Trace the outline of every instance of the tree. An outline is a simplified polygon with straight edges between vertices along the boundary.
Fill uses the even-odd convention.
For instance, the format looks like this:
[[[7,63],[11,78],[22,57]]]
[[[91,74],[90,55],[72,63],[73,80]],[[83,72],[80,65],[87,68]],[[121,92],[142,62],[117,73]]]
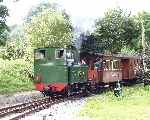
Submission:
[[[24,29],[22,25],[13,25],[15,26],[11,26],[10,29],[11,32],[9,34],[8,39],[5,46],[6,50],[4,55],[3,56],[4,59],[10,59],[8,60],[12,59],[16,59],[21,58],[24,56],[24,52],[26,48],[26,42],[24,33]]]
[[[55,11],[60,11],[66,20],[70,21],[70,16],[67,14],[65,9],[58,9],[58,4],[56,3],[51,3],[47,1],[43,1],[45,2],[42,2],[39,4],[33,7],[29,10],[28,14],[25,19],[26,22],[28,22],[26,23],[31,22],[32,18],[32,17],[36,16],[44,11],[44,10],[51,9]],[[71,25],[70,27],[73,29]]]
[[[47,9],[43,11],[36,16],[32,17],[32,18],[31,22],[26,25],[26,29],[27,38],[30,40],[32,47],[38,48],[36,47],[65,47],[70,45],[71,44],[72,34],[71,24],[69,20],[65,19],[65,18],[62,13],[51,9]]]
[[[6,18],[9,14],[8,15],[8,11],[7,7],[1,4],[0,5],[0,46],[4,45],[2,46],[4,46],[7,39],[8,31],[8,26],[6,24]],[[0,1],[1,3],[2,1],[3,0]]]
[[[96,23],[96,28],[94,32],[94,36],[96,37],[97,41],[96,45],[97,44],[99,44],[103,49],[108,50],[114,53],[115,52],[120,52],[122,47],[124,46],[128,46],[132,47],[132,44],[133,40],[137,39],[139,35],[140,29],[138,22],[137,22],[128,14],[121,9],[119,8],[115,8],[117,9],[113,9],[109,10],[106,12],[104,17],[97,20]]]
[[[145,11],[143,11],[139,13],[138,14],[136,17],[136,18],[139,22],[140,25],[141,23],[141,30],[142,30],[142,24],[143,26],[144,32],[144,36],[145,42],[149,44],[150,42],[150,33],[149,35],[150,31],[150,13]],[[141,31],[141,32],[142,32],[142,31]]]
[[[80,40],[81,41],[82,41],[81,47],[81,51],[84,52],[101,52],[99,51],[98,50],[98,49],[96,45],[95,46],[96,40],[95,36],[89,33],[81,33],[79,38]]]
[[[141,53],[143,61],[143,72],[142,76],[144,81],[144,85],[150,84],[150,33],[149,35],[150,29],[149,30],[150,26],[150,13],[145,11],[143,11],[137,14],[139,15],[135,17],[137,18],[137,19],[141,25],[141,34],[140,36],[141,40],[140,44],[141,42],[141,51],[142,49]]]
[[[147,51],[143,54],[142,58],[143,56],[143,66],[144,64],[142,71],[142,79],[144,82],[144,86],[149,85],[150,85],[150,45],[146,45],[145,47],[145,51]]]
[[[32,7],[29,11],[25,19],[26,22],[31,22],[33,16],[36,16],[43,11],[47,9],[51,9],[50,8],[54,10],[57,10],[57,4],[53,4],[47,1],[43,2],[41,2],[41,3],[37,5]]]

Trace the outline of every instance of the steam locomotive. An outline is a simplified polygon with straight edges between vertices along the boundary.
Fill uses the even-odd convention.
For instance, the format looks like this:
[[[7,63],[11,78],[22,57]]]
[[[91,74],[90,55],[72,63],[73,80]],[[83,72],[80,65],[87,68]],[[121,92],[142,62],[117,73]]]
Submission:
[[[59,94],[70,95],[77,92],[85,92],[90,91],[90,92],[101,89],[106,86],[110,85],[116,82],[116,81],[129,82],[133,82],[137,81],[137,77],[140,73],[142,68],[142,61],[140,57],[136,56],[130,56],[118,54],[111,54],[89,53],[80,53],[80,55],[76,49],[58,48],[39,48],[34,50],[34,83],[36,90],[40,91],[44,94],[49,96],[53,96],[55,94]]]

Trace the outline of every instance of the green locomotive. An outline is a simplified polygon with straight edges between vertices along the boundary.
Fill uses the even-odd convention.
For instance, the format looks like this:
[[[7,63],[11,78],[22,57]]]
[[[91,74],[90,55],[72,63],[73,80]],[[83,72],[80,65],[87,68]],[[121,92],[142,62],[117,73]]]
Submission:
[[[34,80],[35,86],[38,91],[40,91],[46,95],[50,95],[49,96],[60,93],[67,94],[71,94],[77,91],[81,91],[85,90],[85,87],[88,75],[87,70],[88,72],[88,66],[86,65],[81,65],[79,62],[79,55],[77,51],[78,50],[65,48],[39,48],[34,50]]]

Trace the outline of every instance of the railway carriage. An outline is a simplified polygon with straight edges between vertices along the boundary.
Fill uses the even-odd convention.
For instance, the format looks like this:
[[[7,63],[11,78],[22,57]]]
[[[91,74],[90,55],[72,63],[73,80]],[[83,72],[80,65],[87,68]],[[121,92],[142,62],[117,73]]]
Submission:
[[[110,54],[112,55],[103,54],[95,53],[97,54],[86,55],[88,56],[87,60],[86,60],[89,67],[88,72],[88,80],[91,82],[95,82],[104,86],[109,84],[114,83],[117,81],[122,81],[122,83],[135,83],[139,80],[138,76],[141,74],[142,66],[143,68],[142,61],[141,57],[137,56],[130,56],[118,54]],[[85,55],[88,53],[84,54]]]

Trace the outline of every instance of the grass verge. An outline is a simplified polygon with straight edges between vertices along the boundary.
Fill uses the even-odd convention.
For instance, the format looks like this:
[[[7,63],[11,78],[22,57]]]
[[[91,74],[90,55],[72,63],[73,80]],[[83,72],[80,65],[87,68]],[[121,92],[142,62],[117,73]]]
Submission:
[[[145,89],[143,86],[138,86],[140,85],[132,87],[127,87],[123,88],[123,97],[118,98],[113,95],[113,91],[110,91],[106,93],[99,95],[98,95],[95,97],[89,98],[88,101],[85,106],[84,106],[80,112],[80,116],[85,117],[85,116],[89,118],[91,119],[89,120],[149,120],[150,118],[150,88],[148,85]]]
[[[25,72],[26,69],[30,66],[28,62],[23,59],[11,60],[6,60],[0,59],[0,94],[9,94],[22,91],[29,91],[34,89],[33,83],[32,82],[27,76]]]

